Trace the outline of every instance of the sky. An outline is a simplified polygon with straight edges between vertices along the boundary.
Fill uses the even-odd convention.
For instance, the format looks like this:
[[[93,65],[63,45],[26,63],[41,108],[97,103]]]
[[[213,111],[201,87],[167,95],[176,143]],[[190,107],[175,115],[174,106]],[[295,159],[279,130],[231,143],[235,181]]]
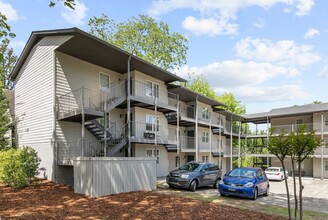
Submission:
[[[328,46],[327,42],[328,32],[328,0],[174,0],[76,0],[76,10],[71,10],[56,1],[57,5],[53,8],[48,8],[49,0],[0,0],[0,12],[6,15],[12,30],[17,36],[12,40],[11,44],[16,54],[20,54],[32,31],[76,27],[89,32],[88,20],[93,17],[100,17],[102,13],[117,22],[123,21],[140,14],[145,14],[168,24],[171,32],[178,32],[188,39],[187,63],[173,72],[188,80],[188,73],[204,76],[219,96],[230,91],[246,108],[248,113],[264,112],[276,108],[307,104],[316,101],[328,102]]]

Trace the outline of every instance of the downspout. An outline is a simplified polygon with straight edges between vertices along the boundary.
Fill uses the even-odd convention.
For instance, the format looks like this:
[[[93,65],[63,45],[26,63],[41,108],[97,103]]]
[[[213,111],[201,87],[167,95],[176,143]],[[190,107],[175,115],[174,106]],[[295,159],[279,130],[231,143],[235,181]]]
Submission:
[[[127,67],[128,69],[127,86],[127,115],[128,131],[128,157],[131,157],[131,122],[130,124],[131,118],[130,116],[131,112],[131,100],[130,102],[131,97],[130,93],[131,93],[130,89],[131,83],[131,79],[130,81],[131,76],[130,67],[131,55],[129,55]]]
[[[84,127],[85,129],[85,118],[84,103],[84,86],[82,86],[81,89],[81,103],[82,113],[81,111],[82,115],[81,128],[82,144],[82,155],[84,158],[84,144],[85,132]]]
[[[196,98],[195,102],[196,100],[195,107],[195,113],[196,117],[195,126],[195,150],[196,156],[195,161],[198,161],[198,146],[199,148],[198,143],[198,97],[199,95],[197,94]]]
[[[56,77],[56,53],[54,50],[53,55],[53,74],[54,72],[53,79],[53,115],[54,113],[53,122],[53,133],[51,142],[53,149],[54,154],[53,174],[53,178],[56,183],[57,181],[57,173],[58,159],[59,153],[58,144],[56,140],[56,134],[57,112],[56,108],[57,104],[56,99],[56,86],[57,82]]]
[[[230,165],[230,170],[234,169],[233,168],[233,142],[232,138],[233,138],[232,132],[233,132],[232,124],[233,118],[233,114],[231,113],[230,129],[230,152],[231,156]]]
[[[222,171],[222,154],[221,156],[222,150],[222,134],[221,136],[222,130],[221,131],[222,127],[222,119],[220,114],[219,116],[219,128],[220,126],[219,135],[219,167]]]
[[[324,172],[324,162],[323,158],[324,152],[323,134],[324,128],[324,119],[323,110],[321,113],[321,139],[322,143],[321,150],[321,180],[323,180]]]
[[[157,153],[157,137],[158,133],[157,131],[158,127],[157,122],[158,118],[157,120],[157,98],[156,96],[154,100],[155,108],[155,157],[157,162],[156,165],[156,167],[158,162],[159,162],[157,159],[158,154]],[[157,171],[157,168],[156,169]]]

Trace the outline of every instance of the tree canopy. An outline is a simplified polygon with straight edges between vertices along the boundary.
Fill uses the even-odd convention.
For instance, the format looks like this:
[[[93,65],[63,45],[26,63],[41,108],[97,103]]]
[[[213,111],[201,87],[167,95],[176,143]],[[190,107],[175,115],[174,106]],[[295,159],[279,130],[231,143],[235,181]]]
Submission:
[[[225,93],[220,96],[217,95],[215,91],[210,85],[207,79],[202,75],[195,75],[191,74],[190,73],[188,82],[186,83],[186,87],[194,91],[204,95],[215,100],[219,101],[223,103],[228,106],[224,109],[237,114],[246,114],[246,106],[242,105],[240,101],[236,100],[234,95],[231,93]]]
[[[188,48],[187,44],[188,42],[186,38],[180,34],[176,32],[171,33],[167,24],[161,21],[157,22],[151,17],[144,15],[140,15],[127,20],[127,21],[117,23],[113,20],[109,19],[107,15],[104,14],[100,17],[94,17],[89,20],[88,24],[90,27],[90,33],[95,36],[130,53],[155,65],[169,71],[180,67],[186,63],[186,53]]]

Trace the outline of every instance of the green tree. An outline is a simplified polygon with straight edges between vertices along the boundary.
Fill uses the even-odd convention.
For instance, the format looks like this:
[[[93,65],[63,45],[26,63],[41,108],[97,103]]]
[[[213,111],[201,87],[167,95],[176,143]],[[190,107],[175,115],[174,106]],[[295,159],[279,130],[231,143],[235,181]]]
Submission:
[[[193,75],[189,75],[189,79],[187,83],[186,82],[186,87],[192,90],[208,97],[217,100],[218,98],[213,88],[209,85],[209,82],[205,79],[203,75],[199,75],[195,76]]]
[[[132,54],[153,64],[166,70],[172,70],[180,67],[186,63],[186,52],[188,48],[187,44],[188,42],[186,38],[176,32],[171,33],[167,24],[163,22],[158,23],[151,17],[144,15],[140,15],[137,17],[133,17],[124,22],[116,23],[105,15],[103,13],[101,17],[94,17],[89,20],[88,24],[90,27],[90,33],[95,36]]]
[[[58,0],[59,2],[63,2],[64,6],[69,7],[67,8],[75,9],[75,0]],[[53,7],[57,4],[55,2],[51,1],[49,3],[49,7]]]
[[[246,114],[246,109],[245,105],[242,105],[240,101],[236,100],[234,95],[231,93],[224,93],[223,95],[219,96],[217,100],[224,103],[226,106],[227,104],[226,110],[227,110],[234,113],[239,115],[244,114]]]
[[[285,164],[285,160],[288,155],[290,155],[291,145],[291,140],[288,136],[286,131],[285,130],[281,131],[282,132],[277,135],[275,133],[275,129],[271,129],[270,131],[270,135],[268,143],[268,148],[269,152],[276,156],[279,160],[281,164],[284,171],[284,176],[287,177],[286,172]],[[288,185],[287,178],[284,179],[286,189],[289,219],[292,219],[291,215],[290,198],[289,188]]]
[[[298,166],[299,191],[299,209],[300,219],[303,219],[303,199],[302,194],[304,187],[302,184],[302,180],[301,165],[305,159],[309,158],[321,144],[321,139],[315,135],[315,132],[312,128],[310,131],[306,131],[306,125],[301,125],[303,126],[298,127],[297,131],[295,134],[294,132],[290,133],[291,144],[293,157]],[[293,171],[293,173],[295,173],[294,171],[294,167],[292,167]],[[295,218],[297,217],[295,213]]]

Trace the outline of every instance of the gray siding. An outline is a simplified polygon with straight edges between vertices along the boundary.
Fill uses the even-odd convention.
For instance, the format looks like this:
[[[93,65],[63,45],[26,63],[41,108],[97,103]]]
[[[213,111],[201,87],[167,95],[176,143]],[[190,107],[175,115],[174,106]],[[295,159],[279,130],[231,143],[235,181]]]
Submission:
[[[94,197],[133,191],[144,190],[152,190],[156,189],[156,160],[153,158],[120,158],[116,157],[108,158],[102,158],[78,157],[74,162],[74,189],[75,193],[86,194]]]
[[[18,143],[20,146],[27,145],[34,147],[38,152],[38,154],[41,159],[40,167],[44,168],[46,170],[41,175],[53,181],[53,148],[51,142],[53,136],[54,114],[54,58],[54,50],[60,45],[69,39],[71,36],[54,36],[52,37],[46,37],[42,39],[34,46],[22,67],[15,81],[15,109],[17,121],[18,139]]]

